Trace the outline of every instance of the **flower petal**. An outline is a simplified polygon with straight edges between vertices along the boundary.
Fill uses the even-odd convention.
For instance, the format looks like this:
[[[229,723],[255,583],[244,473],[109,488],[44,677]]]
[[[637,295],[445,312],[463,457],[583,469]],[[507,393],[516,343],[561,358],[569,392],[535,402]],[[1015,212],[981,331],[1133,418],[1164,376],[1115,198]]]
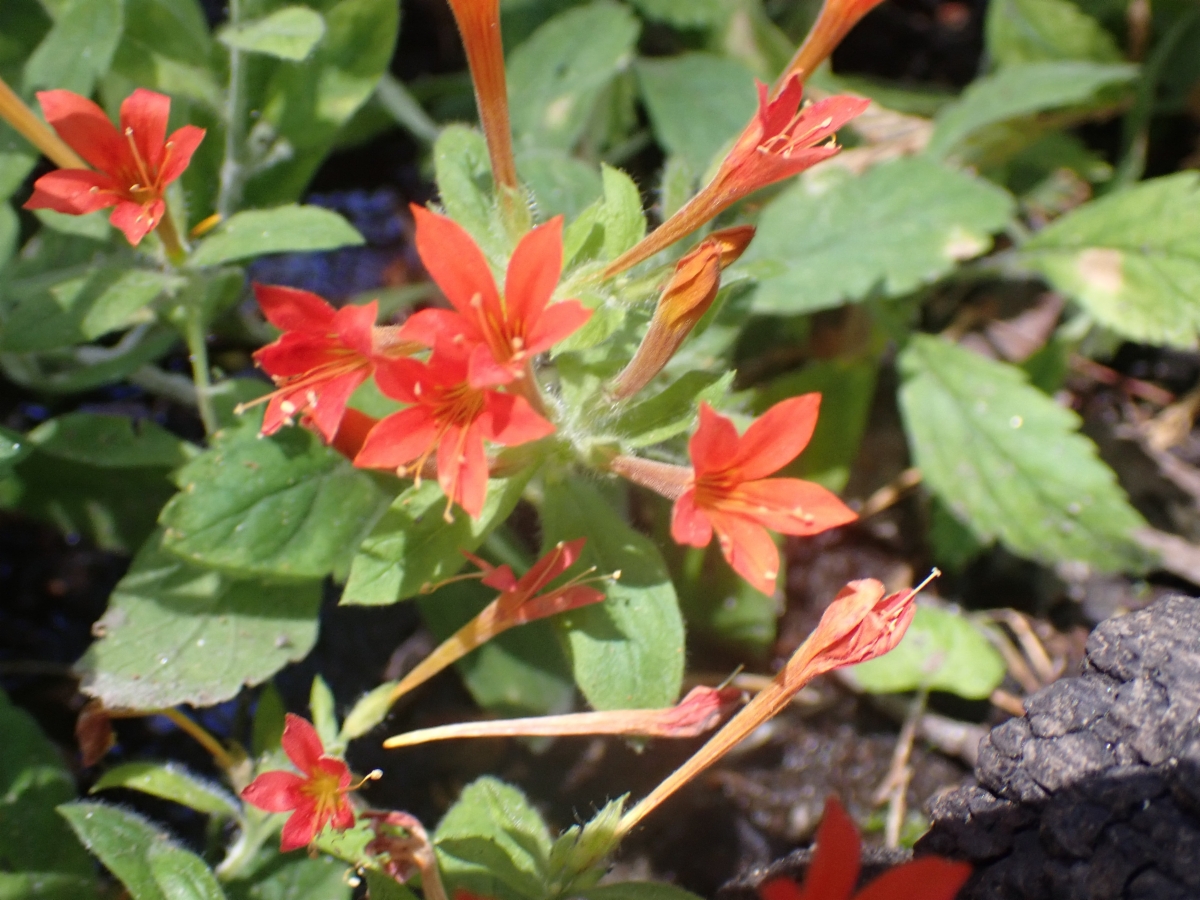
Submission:
[[[290,287],[260,284],[255,283],[253,287],[254,294],[267,320],[276,327],[284,331],[295,331],[308,334],[326,336],[332,332],[336,310],[324,299],[313,293]]]
[[[736,452],[727,462],[727,468],[738,470],[740,479],[748,481],[757,480],[772,474],[795,459],[810,441],[817,422],[821,399],[820,394],[812,393],[780,401],[754,421],[740,438]]]
[[[326,337],[291,331],[285,333],[273,343],[254,352],[252,357],[264,371],[276,378],[291,378],[304,375],[319,367],[337,363],[345,363],[353,359],[360,359],[365,367],[369,362],[344,349],[336,340]]]
[[[278,813],[294,809],[306,800],[301,788],[305,783],[305,779],[294,773],[283,771],[268,771],[258,776],[241,793],[242,798],[251,804],[266,811]]]
[[[176,180],[186,169],[206,133],[205,129],[192,125],[185,125],[174,132],[167,140],[162,168],[159,173],[158,184],[161,190]]]
[[[738,439],[737,430],[729,419],[716,413],[707,402],[701,402],[699,414],[699,425],[689,441],[689,451],[697,479],[710,472],[724,470],[738,449]]]
[[[503,362],[498,361],[487,344],[480,343],[474,345],[470,352],[468,370],[468,381],[472,388],[482,389],[511,383],[524,373],[524,362],[510,360]]]
[[[772,478],[740,484],[732,493],[732,498],[756,509],[751,517],[766,527],[783,534],[811,536],[855,520],[858,516],[834,494],[818,484],[797,479],[783,478]]]
[[[708,517],[718,537],[718,542],[723,554],[732,568],[756,589],[767,595],[774,594],[780,563],[778,549],[766,529],[751,518],[718,510],[708,510]]]
[[[508,322],[516,324],[516,333],[527,333],[548,303],[561,275],[563,250],[562,234],[563,216],[557,216],[548,222],[530,231],[521,239],[512,256],[507,271],[505,289],[505,305]]]
[[[695,505],[695,489],[689,489],[682,494],[674,504],[671,525],[673,539],[678,543],[696,547],[706,547],[712,539],[712,525],[706,513]]]
[[[331,443],[336,435],[346,409],[347,404],[354,391],[369,377],[370,369],[365,366],[314,386],[306,392],[308,418],[327,444]]]
[[[412,407],[385,417],[371,430],[354,460],[354,465],[361,468],[397,469],[419,458],[437,439],[439,431],[437,424],[425,408]]]
[[[458,504],[473,518],[479,519],[486,498],[488,467],[482,431],[477,421],[465,427],[452,427],[447,429],[438,446],[437,455],[437,471],[438,481],[448,499]]]
[[[146,171],[143,183],[144,188],[152,186],[155,180],[154,176],[162,166],[170,107],[170,98],[165,95],[139,87],[123,101],[120,108],[120,129],[124,138],[131,138],[143,165],[137,169]]]
[[[306,774],[311,774],[317,766],[317,762],[324,754],[323,745],[313,725],[305,719],[289,712],[285,718],[285,726],[281,741],[282,747],[289,758],[300,771]]]
[[[354,809],[348,800],[344,797],[340,797],[338,801],[329,823],[333,829],[343,831],[351,828],[355,825],[356,817]]]
[[[440,342],[451,341],[458,337],[470,335],[472,341],[481,339],[471,321],[456,311],[436,308],[428,308],[416,312],[405,321],[401,327],[400,338],[407,341],[414,341],[431,348]]]
[[[800,886],[790,879],[786,878],[776,878],[761,884],[758,888],[758,893],[761,900],[805,900],[805,895]]]
[[[568,337],[580,328],[591,318],[593,311],[577,300],[571,299],[552,304],[545,308],[534,327],[527,337],[526,354],[533,355],[543,352]]]
[[[854,900],[893,900],[897,898],[910,898],[914,900],[953,900],[972,873],[972,868],[969,864],[936,857],[923,857],[887,871],[874,880],[855,896]]]
[[[423,385],[427,386],[433,382],[434,378],[429,366],[411,358],[382,360],[376,367],[375,376],[377,385],[386,396],[407,403],[415,403],[418,399],[418,390]]]
[[[485,413],[480,419],[483,436],[492,442],[507,446],[514,446],[543,438],[555,432],[554,425],[538,414],[523,397],[489,391]]]
[[[483,310],[492,311],[499,319],[500,301],[488,262],[469,234],[453,220],[413,204],[412,210],[416,223],[415,241],[420,257],[431,277],[456,309],[465,316],[473,320],[480,319],[480,306],[472,303],[478,297]]]
[[[99,106],[87,98],[66,90],[52,90],[37,93],[45,118],[63,140],[94,168],[115,177],[122,168],[129,155],[127,144],[117,128]]]
[[[821,822],[816,835],[816,849],[809,867],[804,886],[804,896],[823,900],[849,900],[859,878],[861,845],[859,834],[853,822],[835,797],[830,796],[826,802]],[[900,892],[888,896],[917,898],[920,894]]]
[[[82,169],[59,169],[46,174],[35,181],[33,194],[22,207],[26,209],[50,209],[67,214],[82,215],[117,204],[122,198],[114,181],[105,173]]]
[[[146,205],[124,200],[119,201],[110,216],[110,223],[123,232],[131,245],[137,246],[147,233],[156,227],[166,209],[165,202],[159,198]]]
[[[366,304],[360,305],[350,304],[336,311],[333,320],[333,329],[341,342],[349,348],[359,351],[365,357],[370,357],[373,352],[372,335],[378,313],[378,302],[373,300]]]
[[[318,829],[316,805],[310,799],[295,811],[284,825],[281,840],[281,851],[288,852],[307,847],[315,837]]]

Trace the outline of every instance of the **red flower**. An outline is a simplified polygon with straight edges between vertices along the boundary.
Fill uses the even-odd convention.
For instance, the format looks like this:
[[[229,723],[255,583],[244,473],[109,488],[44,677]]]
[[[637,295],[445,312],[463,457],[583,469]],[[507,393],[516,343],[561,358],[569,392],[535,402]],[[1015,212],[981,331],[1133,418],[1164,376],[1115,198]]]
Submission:
[[[86,98],[63,89],[37,93],[47,120],[60,137],[96,169],[59,169],[39,178],[34,185],[34,193],[24,207],[80,215],[115,206],[109,220],[135,245],[162,220],[167,207],[163,198],[166,188],[184,172],[206,131],[188,124],[166,137],[170,97],[140,88],[121,103],[119,130],[98,106]]]
[[[291,761],[303,775],[282,771],[272,771],[261,774],[241,792],[243,799],[255,806],[270,812],[294,811],[285,825],[282,834],[281,849],[285,852],[307,846],[328,823],[336,830],[347,830],[355,824],[355,813],[345,794],[352,790],[350,770],[342,760],[325,755],[323,744],[312,725],[300,716],[287,714],[281,745]]]
[[[672,534],[677,542],[698,547],[707,546],[715,529],[723,553],[733,569],[764,594],[773,592],[779,567],[778,551],[766,529],[790,535],[813,535],[856,519],[856,515],[825,487],[798,479],[765,477],[791,462],[808,444],[816,425],[820,399],[819,394],[809,394],[779,402],[754,422],[740,438],[732,422],[713,411],[706,403],[701,405],[699,426],[689,442],[694,476],[673,507]]]
[[[268,436],[301,413],[329,444],[334,440],[352,392],[370,376],[381,359],[398,358],[420,349],[420,345],[399,340],[399,328],[376,328],[377,302],[335,309],[318,295],[282,286],[254,285],[255,294],[267,320],[285,332],[278,340],[253,354],[256,361],[273,379],[279,389],[255,402],[268,402],[261,433]]]
[[[923,857],[890,869],[852,896],[860,874],[860,838],[857,829],[836,798],[830,797],[826,802],[823,818],[817,834],[815,851],[803,887],[786,878],[777,878],[761,885],[758,892],[762,900],[894,900],[952,900],[971,874],[971,865],[932,856]]]
[[[450,502],[459,504],[475,519],[481,514],[486,495],[488,468],[484,440],[510,447],[542,438],[554,432],[554,426],[537,414],[524,398],[474,386],[467,380],[468,361],[456,348],[438,345],[427,364],[409,359],[382,362],[376,373],[376,382],[385,395],[412,405],[383,419],[372,429],[354,462],[357,467],[395,469],[400,476],[412,474],[419,483],[426,462],[436,452],[437,479]]]
[[[788,78],[776,99],[769,99],[767,86],[759,82],[759,111],[723,161],[715,177],[690,201],[661,226],[611,264],[605,272],[610,276],[630,268],[684,237],[747,195],[776,182],[791,177],[836,154],[840,149],[830,140],[840,128],[867,108],[869,100],[850,96],[833,96],[800,109],[802,86],[798,77]]]
[[[571,334],[586,322],[592,313],[575,299],[549,304],[562,270],[562,217],[556,218],[526,234],[519,243],[508,266],[504,297],[500,296],[485,257],[468,233],[451,219],[413,205],[416,222],[416,247],[427,270],[456,311],[431,309],[418,312],[404,325],[404,336],[431,346],[441,340],[470,345],[470,382],[477,387],[507,383],[525,376],[531,359]]]

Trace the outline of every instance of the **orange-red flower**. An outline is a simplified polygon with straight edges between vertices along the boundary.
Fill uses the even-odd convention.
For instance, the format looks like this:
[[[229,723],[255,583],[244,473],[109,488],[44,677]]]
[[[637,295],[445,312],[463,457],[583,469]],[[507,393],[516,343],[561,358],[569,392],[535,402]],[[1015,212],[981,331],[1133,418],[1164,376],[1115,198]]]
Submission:
[[[447,497],[477,519],[481,513],[486,496],[488,469],[484,440],[511,447],[553,434],[554,426],[535,412],[525,398],[471,385],[468,379],[468,360],[453,346],[438,345],[427,364],[410,359],[381,361],[376,372],[376,381],[382,392],[411,406],[381,420],[372,430],[355,460],[356,466],[396,470],[401,476],[412,474],[419,482],[426,462],[436,453],[437,479]]]
[[[416,221],[416,247],[426,268],[455,310],[429,309],[414,314],[404,325],[403,336],[432,347],[441,340],[468,348],[471,383],[478,387],[507,383],[526,376],[531,359],[571,334],[586,322],[592,313],[577,300],[549,303],[560,278],[562,263],[562,217],[556,218],[524,235],[509,261],[503,297],[499,293],[485,257],[470,235],[453,220],[417,206],[411,207]]]
[[[261,774],[241,792],[243,799],[255,806],[270,812],[293,812],[283,829],[281,849],[285,852],[307,846],[328,823],[336,830],[350,829],[355,824],[355,813],[346,795],[353,789],[350,771],[342,760],[326,755],[321,741],[312,725],[306,719],[288,713],[282,738],[282,747],[291,761],[302,774],[282,771],[272,771]]]
[[[834,96],[801,108],[802,84],[794,75],[786,81],[778,97],[770,100],[766,85],[759,83],[759,110],[722,163],[715,177],[696,196],[651,234],[609,265],[606,274],[610,276],[630,268],[686,236],[750,193],[801,172],[837,153],[840,149],[830,140],[840,128],[867,108],[869,101],[853,96]]]
[[[883,0],[825,0],[817,20],[785,70],[780,82],[780,87],[793,76],[803,81],[825,60],[860,19]]]
[[[716,531],[722,552],[734,570],[764,594],[773,592],[779,568],[778,550],[766,529],[790,535],[813,535],[853,520],[857,516],[831,492],[814,483],[792,478],[767,478],[792,460],[807,446],[816,425],[820,400],[819,394],[809,394],[779,402],[754,422],[740,438],[733,423],[702,403],[699,426],[689,442],[694,475],[673,508],[672,535],[677,542],[698,547],[706,546]]]
[[[286,286],[254,285],[255,295],[268,321],[284,332],[275,342],[255,352],[254,359],[274,380],[278,389],[257,402],[268,402],[261,432],[269,436],[300,414],[329,443],[333,441],[346,411],[346,404],[355,389],[371,375],[380,360],[405,357],[422,346],[398,339],[399,328],[376,328],[377,302],[335,309],[318,295]]]
[[[762,900],[902,900],[953,900],[972,872],[971,865],[933,856],[923,857],[890,869],[854,894],[859,877],[861,853],[860,836],[853,822],[833,796],[827,798],[824,814],[816,838],[816,848],[803,886],[785,878],[772,879],[761,885],[758,892]]]
[[[86,98],[65,90],[50,90],[37,95],[48,122],[70,147],[95,169],[60,169],[38,178],[25,209],[53,209],[63,213],[80,215],[115,206],[109,220],[135,245],[161,221],[166,211],[164,195],[167,186],[183,174],[206,131],[189,124],[166,136],[171,98],[140,87],[121,103],[119,130],[96,104]]]

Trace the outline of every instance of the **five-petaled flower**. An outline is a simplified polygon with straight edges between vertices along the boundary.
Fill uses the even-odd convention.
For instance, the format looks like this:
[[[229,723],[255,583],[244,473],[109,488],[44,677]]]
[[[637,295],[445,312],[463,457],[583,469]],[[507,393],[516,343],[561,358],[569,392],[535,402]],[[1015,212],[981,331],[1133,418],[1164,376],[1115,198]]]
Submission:
[[[816,836],[816,848],[803,885],[786,878],[772,879],[761,885],[758,892],[762,900],[892,900],[897,897],[906,900],[953,900],[972,872],[971,865],[934,856],[925,856],[889,869],[859,891],[855,892],[860,873],[861,857],[860,836],[853,822],[835,797],[827,798],[824,814]]]
[[[483,441],[512,447],[553,434],[554,426],[535,412],[523,397],[474,386],[468,381],[468,360],[459,346],[439,344],[426,364],[412,359],[381,361],[376,370],[376,382],[383,393],[410,406],[381,420],[370,432],[354,463],[360,467],[396,470],[400,476],[412,475],[419,484],[429,458],[436,453],[437,479],[450,503],[457,503],[475,519],[481,515],[486,496],[489,467]],[[445,517],[451,518],[448,504]]]
[[[857,516],[831,492],[816,484],[798,479],[767,477],[792,461],[807,445],[815,428],[821,395],[809,394],[781,401],[756,420],[740,438],[733,422],[712,410],[706,403],[701,405],[699,425],[689,444],[694,476],[674,505],[671,534],[678,543],[699,547],[707,546],[715,530],[722,552],[734,570],[761,592],[773,592],[779,568],[778,550],[766,529],[789,535],[813,535],[851,521]]]
[[[254,285],[255,294],[267,320],[284,332],[278,340],[254,353],[255,360],[274,380],[278,389],[255,402],[268,402],[261,433],[268,436],[300,414],[328,443],[333,441],[345,414],[347,403],[353,391],[371,375],[380,359],[401,358],[422,348],[419,344],[400,340],[398,327],[376,327],[377,302],[335,309],[319,296],[302,290],[280,286]]]
[[[867,109],[869,101],[858,97],[836,95],[801,108],[802,84],[795,76],[788,78],[777,98],[769,98],[767,86],[759,82],[759,110],[723,161],[715,177],[683,207],[647,237],[611,263],[605,273],[613,275],[630,268],[681,239],[747,195],[776,182],[791,177],[836,154],[840,148],[830,140],[840,128]]]
[[[505,384],[526,376],[531,359],[571,334],[587,321],[592,312],[576,300],[549,303],[561,275],[563,250],[561,216],[532,230],[521,239],[509,263],[503,297],[498,290],[484,255],[469,234],[453,220],[416,206],[411,207],[416,221],[416,247],[426,268],[455,310],[429,309],[417,313],[404,324],[404,337],[432,346],[441,341],[457,343],[468,348],[470,381],[476,387]]]
[[[242,797],[250,804],[270,812],[293,812],[283,828],[281,846],[284,852],[307,846],[328,823],[337,831],[352,828],[357,817],[346,795],[353,789],[350,771],[342,760],[327,755],[316,731],[308,721],[293,714],[288,714],[282,738],[282,746],[288,757],[302,774],[282,771],[269,771],[258,776],[242,793]]]
[[[184,172],[206,131],[189,124],[166,136],[171,98],[139,87],[121,103],[119,129],[93,101],[64,89],[37,93],[48,123],[71,148],[96,169],[60,169],[44,175],[34,183],[34,193],[24,207],[30,209],[49,209],[68,214],[80,215],[115,206],[109,220],[135,245],[161,222],[167,209],[163,192]]]

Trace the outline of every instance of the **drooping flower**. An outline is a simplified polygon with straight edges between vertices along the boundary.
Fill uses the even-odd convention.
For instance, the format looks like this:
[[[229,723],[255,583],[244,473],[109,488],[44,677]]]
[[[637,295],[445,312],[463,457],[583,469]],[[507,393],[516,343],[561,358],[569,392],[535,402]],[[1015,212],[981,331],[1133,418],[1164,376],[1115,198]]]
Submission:
[[[254,352],[256,363],[273,378],[278,389],[252,404],[243,404],[238,411],[260,402],[268,402],[261,433],[269,436],[300,414],[328,443],[333,442],[346,411],[346,404],[356,388],[370,376],[380,360],[400,358],[421,349],[421,345],[400,339],[398,327],[376,327],[377,302],[336,309],[316,294],[283,286],[254,285],[255,295],[268,321],[284,332],[275,342]]]
[[[636,394],[660,372],[711,306],[719,291],[721,272],[743,255],[755,233],[755,227],[746,225],[716,231],[678,261],[672,277],[662,293],[649,327],[632,360],[608,387],[609,395],[618,400]]]
[[[837,153],[840,148],[830,141],[839,129],[867,108],[869,101],[853,96],[833,96],[801,108],[802,84],[795,76],[788,78],[777,98],[769,99],[767,86],[759,82],[759,110],[723,161],[715,177],[694,197],[656,230],[610,264],[604,274],[611,276],[634,266],[686,236],[747,195],[776,182],[794,176]]]
[[[139,87],[121,103],[119,129],[92,100],[65,90],[44,91],[37,95],[48,122],[69,146],[95,169],[59,169],[37,179],[33,194],[24,207],[28,209],[49,209],[68,214],[80,215],[115,206],[109,220],[135,245],[162,221],[166,212],[165,188],[183,174],[206,131],[189,124],[166,136],[171,98]]]
[[[793,77],[805,81],[818,66],[826,59],[849,32],[867,13],[880,4],[884,0],[825,0],[817,19],[804,41],[786,68],[780,82],[780,88]]]
[[[381,420],[370,432],[354,463],[359,467],[395,470],[401,476],[411,475],[419,482],[427,462],[436,454],[437,479],[450,503],[458,503],[471,517],[479,518],[486,497],[488,465],[484,441],[511,447],[553,434],[554,426],[535,412],[523,397],[474,386],[468,381],[468,359],[454,346],[437,345],[427,364],[411,359],[381,361],[376,371],[376,381],[383,393],[410,406]],[[449,504],[445,516],[450,520]]]
[[[557,217],[525,234],[509,262],[503,296],[499,293],[485,257],[470,235],[453,220],[413,205],[416,228],[416,247],[427,270],[455,310],[429,309],[417,313],[404,324],[404,337],[432,346],[441,341],[465,345],[470,355],[470,381],[477,387],[508,383],[526,376],[531,359],[571,334],[586,322],[592,313],[577,300],[549,303],[560,278],[562,263],[562,217]]]
[[[689,444],[694,476],[674,505],[671,532],[677,542],[697,547],[707,546],[715,530],[723,554],[734,570],[760,591],[772,593],[779,570],[778,550],[766,529],[789,535],[813,535],[856,519],[856,515],[831,492],[814,483],[792,478],[767,477],[792,461],[808,444],[816,425],[820,400],[819,394],[809,394],[781,401],[756,420],[740,438],[733,423],[702,403],[699,425]]]
[[[857,828],[835,797],[831,796],[826,801],[824,813],[816,837],[816,847],[803,886],[787,878],[776,878],[762,884],[758,890],[761,900],[891,900],[898,897],[907,900],[953,900],[971,874],[972,868],[969,864],[932,856],[925,856],[889,869],[858,892],[853,892],[859,880],[861,855],[860,837]]]
[[[285,852],[307,846],[328,823],[336,830],[348,830],[355,824],[355,812],[346,795],[353,790],[351,772],[342,760],[327,755],[316,731],[308,721],[293,714],[287,714],[282,739],[282,748],[301,774],[282,771],[269,771],[258,776],[242,793],[243,799],[261,809],[271,812],[293,812],[283,828],[281,849]]]

